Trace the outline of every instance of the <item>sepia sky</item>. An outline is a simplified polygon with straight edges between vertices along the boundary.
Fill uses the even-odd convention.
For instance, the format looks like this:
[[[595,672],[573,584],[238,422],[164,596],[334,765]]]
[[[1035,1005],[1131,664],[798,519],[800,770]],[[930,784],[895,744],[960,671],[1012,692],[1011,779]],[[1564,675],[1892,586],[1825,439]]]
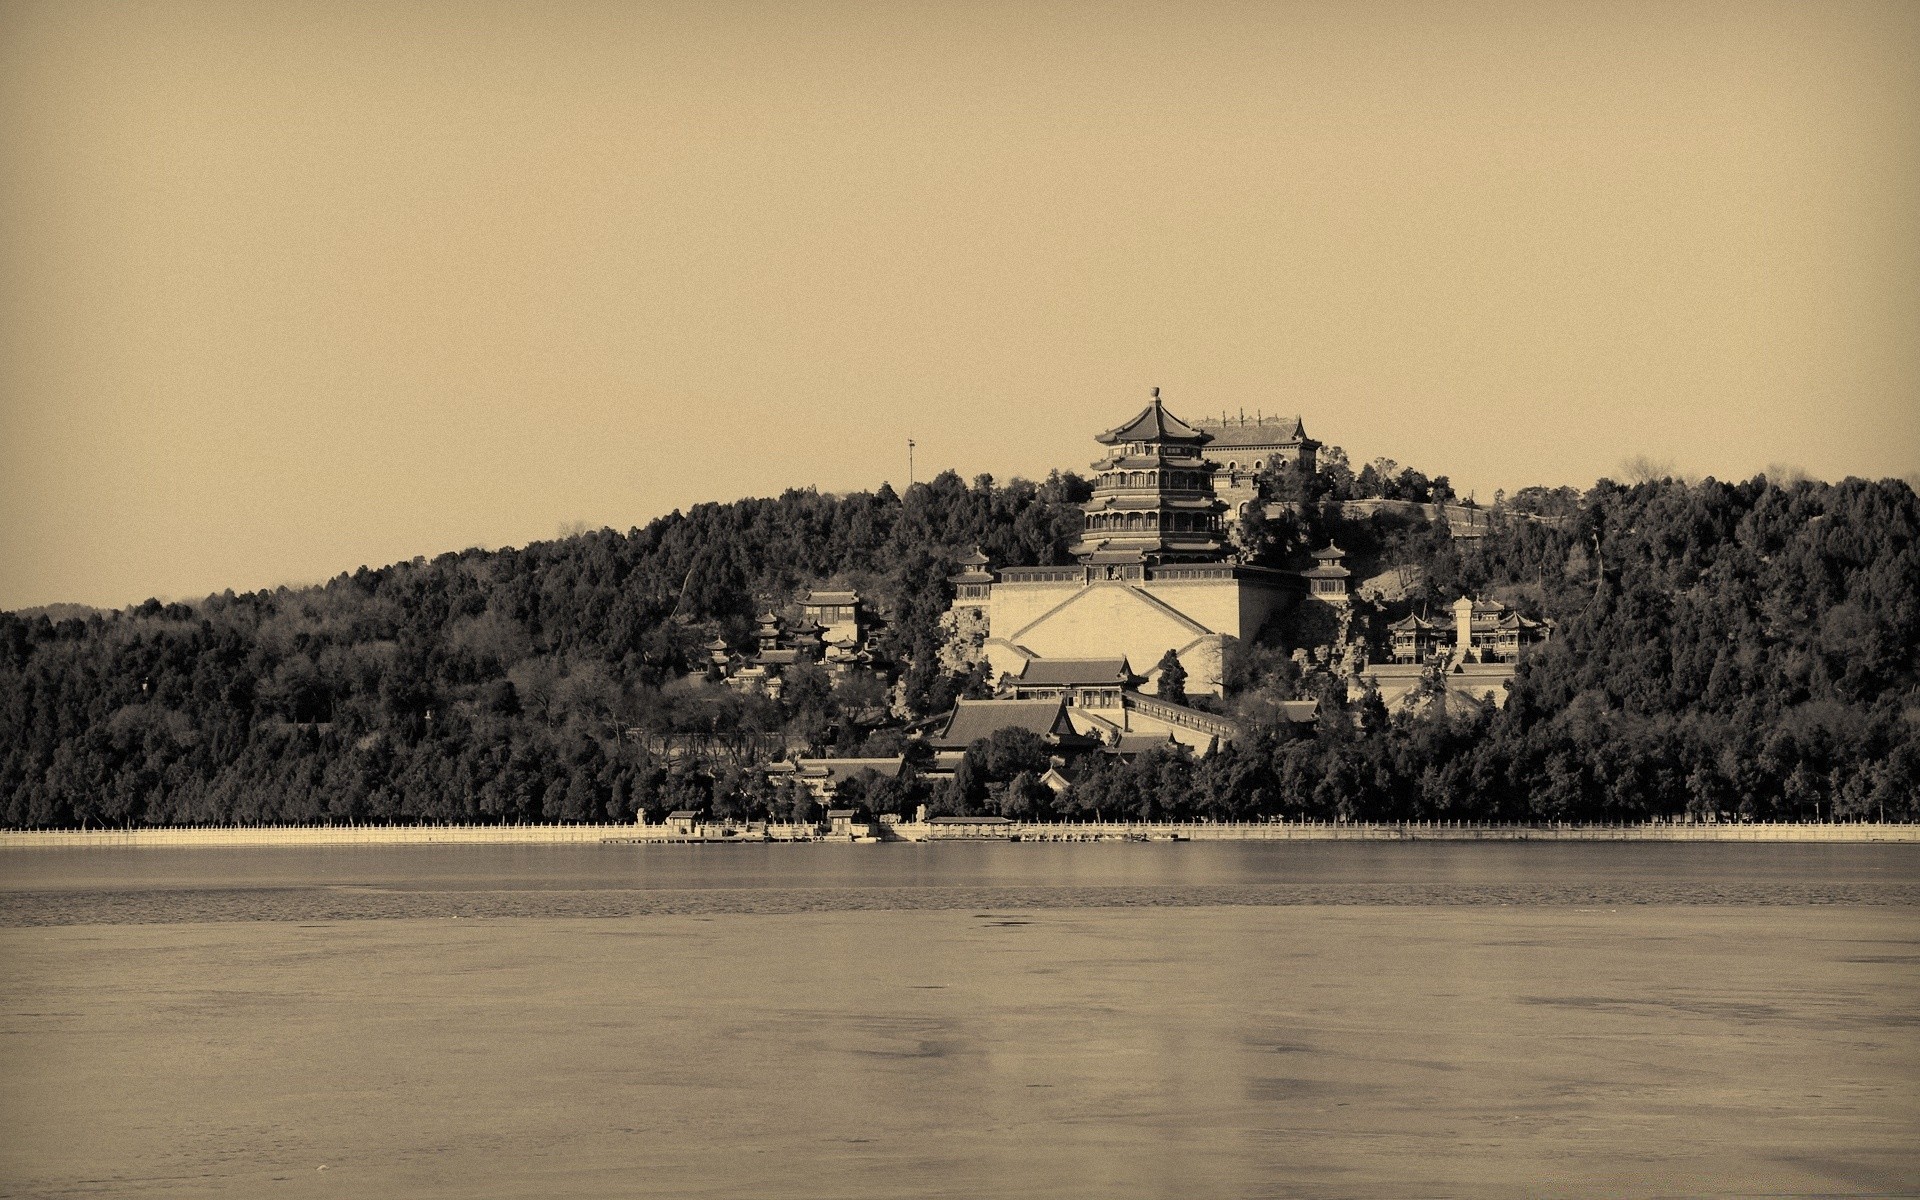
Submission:
[[[109,605],[321,579],[366,563],[551,537],[573,521],[624,529],[681,506],[811,484],[833,491],[904,482],[910,434],[921,479],[943,466],[1000,477],[1086,467],[1096,431],[1133,414],[1157,384],[1175,413],[1282,411],[1360,462],[1385,455],[1477,490],[1592,481],[1637,453],[1729,479],[1782,462],[1828,478],[1920,472],[1920,6],[1912,3],[967,3],[576,3],[5,0],[0,23],[0,608],[66,601]]]

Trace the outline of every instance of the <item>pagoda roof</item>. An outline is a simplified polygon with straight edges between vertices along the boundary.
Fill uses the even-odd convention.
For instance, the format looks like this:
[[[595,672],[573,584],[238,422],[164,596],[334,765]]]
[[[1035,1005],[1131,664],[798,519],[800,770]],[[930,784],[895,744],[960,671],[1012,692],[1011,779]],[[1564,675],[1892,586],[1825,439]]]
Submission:
[[[1203,444],[1211,440],[1211,435],[1197,429],[1166,411],[1156,387],[1151,403],[1131,420],[1119,426],[1096,435],[1096,440],[1103,444],[1134,442],[1181,442]]]
[[[959,560],[960,564],[971,567],[985,567],[990,561],[988,557],[976,547],[972,552]]]
[[[1347,557],[1347,552],[1337,546],[1336,542],[1330,542],[1326,547],[1312,552],[1312,556],[1317,559],[1330,559],[1343,558]]]
[[[792,649],[771,649],[762,651],[755,656],[753,661],[757,664],[762,666],[769,665],[779,666],[792,665],[799,661],[799,651]]]
[[[1348,577],[1353,573],[1348,569],[1340,566],[1322,564],[1301,573],[1305,578],[1341,578]]]
[[[710,651],[725,651],[730,648],[723,638],[716,637],[713,641],[705,644],[703,648]]]
[[[1543,626],[1542,622],[1530,619],[1516,612],[1508,612],[1498,620],[1499,628],[1513,629],[1539,628]]]
[[[1387,624],[1388,629],[1397,632],[1424,630],[1432,631],[1441,628],[1437,624],[1415,614],[1411,614],[1399,620]]]
[[[1099,470],[1124,469],[1158,470],[1169,469],[1193,472],[1212,472],[1221,469],[1222,464],[1206,458],[1197,456],[1192,458],[1166,457],[1153,454],[1127,454],[1123,452],[1113,452],[1091,464]]]

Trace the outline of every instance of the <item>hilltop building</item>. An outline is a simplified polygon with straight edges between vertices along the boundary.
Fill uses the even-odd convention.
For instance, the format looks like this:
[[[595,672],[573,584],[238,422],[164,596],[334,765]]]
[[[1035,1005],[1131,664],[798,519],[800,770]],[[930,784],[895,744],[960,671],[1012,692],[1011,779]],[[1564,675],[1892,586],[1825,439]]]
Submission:
[[[1316,565],[1303,573],[1311,596],[1324,602],[1342,605],[1350,603],[1349,588],[1350,570],[1344,566],[1347,555],[1335,542],[1313,553]]]
[[[1201,453],[1219,469],[1217,490],[1235,520],[1256,497],[1258,475],[1275,462],[1303,462],[1308,470],[1316,469],[1319,444],[1305,435],[1302,418],[1261,414],[1249,419],[1243,411],[1235,417],[1223,414],[1217,420],[1209,417],[1194,422],[1194,426],[1210,436]]]
[[[1095,436],[1108,452],[1093,464],[1095,491],[1085,508],[1085,527],[1070,565],[992,569],[976,554],[954,578],[957,608],[975,609],[985,617],[984,652],[996,677],[1021,677],[1034,662],[1056,659],[1123,660],[1134,665],[1156,664],[1172,648],[1186,671],[1191,694],[1220,694],[1222,649],[1229,639],[1250,638],[1298,595],[1298,579],[1279,572],[1230,562],[1215,477],[1221,465],[1205,453],[1215,437],[1167,412],[1156,388],[1150,403],[1130,420]],[[1147,683],[1157,683],[1157,666],[1148,668]]]

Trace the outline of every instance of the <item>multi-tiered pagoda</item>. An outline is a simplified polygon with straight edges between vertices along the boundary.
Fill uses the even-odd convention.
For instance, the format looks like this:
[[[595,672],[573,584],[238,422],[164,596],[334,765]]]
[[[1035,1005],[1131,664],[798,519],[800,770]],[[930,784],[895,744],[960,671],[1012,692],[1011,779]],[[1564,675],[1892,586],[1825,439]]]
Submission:
[[[1223,528],[1225,505],[1215,493],[1214,475],[1219,466],[1201,454],[1212,436],[1167,412],[1156,388],[1150,404],[1130,420],[1095,437],[1108,452],[1095,464],[1095,495],[1085,506],[1085,529],[1072,550],[1076,563],[991,570],[983,557],[966,560],[964,573],[953,577],[957,606],[986,616],[983,647],[996,675],[1018,677],[1036,660],[1124,660],[1150,676],[1167,651],[1174,651],[1186,670],[1189,693],[1220,692],[1222,649],[1229,640],[1254,637],[1268,618],[1295,599],[1299,581],[1274,571],[1231,562]]]
[[[1151,403],[1132,420],[1095,436],[1097,441],[1111,448],[1106,456],[1092,464],[1096,474],[1094,496],[1085,506],[1085,529],[1073,552],[1088,564],[1153,564],[1183,562],[1218,562],[1227,555],[1220,518],[1226,506],[1215,495],[1213,474],[1219,466],[1203,457],[1200,450],[1212,437],[1167,412],[1155,387]]]

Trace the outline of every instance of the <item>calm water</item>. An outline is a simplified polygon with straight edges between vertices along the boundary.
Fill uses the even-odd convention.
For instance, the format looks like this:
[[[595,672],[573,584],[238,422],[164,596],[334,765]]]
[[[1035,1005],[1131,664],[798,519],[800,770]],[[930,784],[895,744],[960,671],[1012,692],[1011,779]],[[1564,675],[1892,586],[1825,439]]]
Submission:
[[[1920,847],[1899,845],[1312,843],[1191,843],[646,846],[618,845],[34,850],[0,855],[0,925],[442,917],[605,917],[625,915],[968,908],[1262,905],[1920,904]]]
[[[14,852],[0,864],[0,1195],[395,1197],[1152,1197],[1920,1194],[1920,854],[1906,846],[1302,844],[458,847]]]

